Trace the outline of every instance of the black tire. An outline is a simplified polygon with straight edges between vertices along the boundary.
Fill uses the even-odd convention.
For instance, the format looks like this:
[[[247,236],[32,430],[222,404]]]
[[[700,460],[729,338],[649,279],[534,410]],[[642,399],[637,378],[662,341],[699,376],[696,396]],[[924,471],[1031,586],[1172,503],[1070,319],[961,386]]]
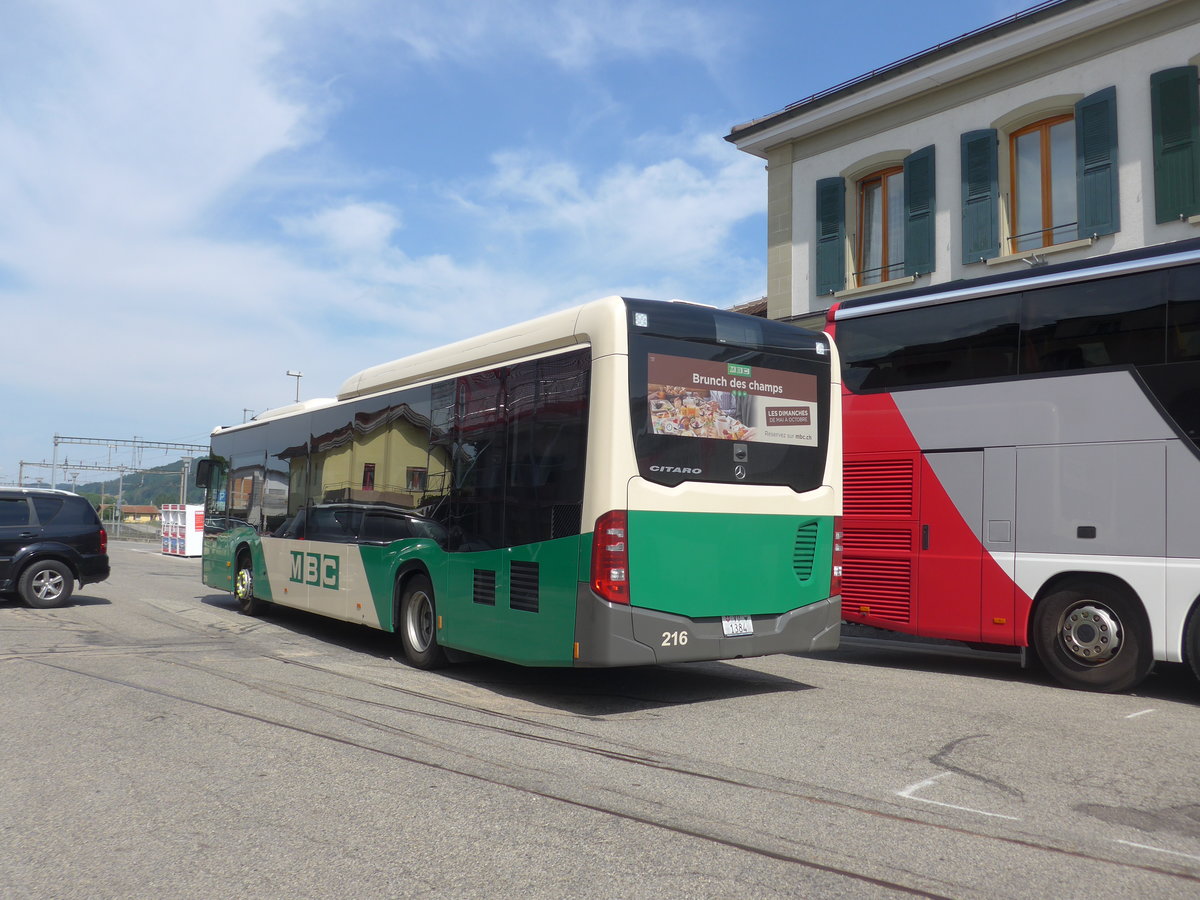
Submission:
[[[1038,605],[1034,619],[1032,641],[1040,661],[1051,675],[1068,687],[1099,692],[1119,692],[1131,689],[1144,679],[1153,664],[1152,648],[1145,614],[1138,600],[1127,591],[1102,583],[1076,584],[1047,596]]]
[[[1200,680],[1200,601],[1193,608],[1185,625],[1184,638],[1184,657],[1196,677]]]
[[[434,669],[447,663],[445,653],[437,641],[437,620],[433,589],[429,579],[423,575],[415,575],[405,583],[399,606],[398,629],[400,633],[403,652],[407,662],[414,667],[422,669]]]
[[[238,558],[235,575],[234,592],[234,597],[237,603],[239,612],[245,615],[256,616],[263,612],[267,603],[254,595],[254,580],[252,560],[248,553],[242,553]]]
[[[74,587],[74,576],[68,566],[55,560],[45,560],[32,563],[23,571],[18,584],[18,592],[22,600],[31,608],[46,609],[62,606],[69,601]]]

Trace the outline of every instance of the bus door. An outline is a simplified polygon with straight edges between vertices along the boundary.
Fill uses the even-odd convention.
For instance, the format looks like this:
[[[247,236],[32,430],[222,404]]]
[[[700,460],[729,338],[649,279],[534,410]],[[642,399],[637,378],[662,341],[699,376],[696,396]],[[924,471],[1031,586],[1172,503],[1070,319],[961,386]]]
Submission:
[[[919,632],[944,638],[966,641],[982,641],[980,591],[983,549],[980,531],[983,518],[984,452],[979,450],[923,453],[921,458],[916,585],[916,622]]]

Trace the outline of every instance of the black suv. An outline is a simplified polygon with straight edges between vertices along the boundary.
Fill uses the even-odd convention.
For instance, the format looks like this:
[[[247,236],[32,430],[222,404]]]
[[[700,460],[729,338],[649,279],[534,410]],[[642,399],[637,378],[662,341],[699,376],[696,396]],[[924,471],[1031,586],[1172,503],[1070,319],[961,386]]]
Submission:
[[[16,594],[33,608],[51,608],[65,604],[71,595],[76,581],[81,585],[104,581],[110,572],[107,550],[107,535],[94,509],[86,499],[70,492],[55,490],[0,487],[0,594]]]

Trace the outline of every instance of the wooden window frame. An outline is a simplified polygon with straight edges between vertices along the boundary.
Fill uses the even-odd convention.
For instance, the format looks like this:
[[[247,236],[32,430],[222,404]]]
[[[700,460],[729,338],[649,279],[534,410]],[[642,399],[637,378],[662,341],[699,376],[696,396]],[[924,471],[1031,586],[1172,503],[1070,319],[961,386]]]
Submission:
[[[899,265],[903,260],[893,263],[890,259],[890,235],[888,183],[889,178],[898,174],[903,179],[904,169],[903,165],[897,165],[873,172],[857,180],[857,232],[855,255],[855,282],[858,287],[868,286],[864,279],[864,247],[867,228],[865,220],[865,188],[876,183],[880,184],[881,238],[881,264],[877,267],[872,267],[871,271],[879,270],[879,281],[870,284],[878,284],[890,280],[887,273],[895,265]]]
[[[1054,245],[1054,231],[1069,223],[1055,224],[1053,220],[1053,187],[1050,132],[1054,126],[1068,121],[1075,122],[1075,113],[1064,113],[1039,120],[1012,132],[1009,136],[1009,173],[1011,206],[1008,243],[1012,253],[1029,252]],[[1017,189],[1018,170],[1017,141],[1020,137],[1040,131],[1039,144],[1041,185],[1042,239],[1040,247],[1017,250],[1018,237],[1028,237],[1029,233],[1018,233],[1019,211],[1019,199]]]

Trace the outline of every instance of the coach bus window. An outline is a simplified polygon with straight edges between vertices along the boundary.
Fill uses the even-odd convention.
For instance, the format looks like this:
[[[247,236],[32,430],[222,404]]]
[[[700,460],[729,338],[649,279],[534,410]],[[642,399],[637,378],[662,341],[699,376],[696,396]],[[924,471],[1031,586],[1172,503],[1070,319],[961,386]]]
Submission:
[[[1162,275],[1156,271],[1094,281],[1081,282],[1026,292],[1023,300],[1021,346],[1021,371],[1026,372],[1049,372],[1103,366],[1161,363],[1165,357],[1165,299]]]
[[[307,539],[312,540],[342,543],[356,542],[361,530],[363,511],[361,506],[354,504],[333,504],[313,507],[309,512],[307,523]]]
[[[353,481],[348,487],[348,498],[366,503],[389,502],[398,498],[392,488],[390,474],[388,470],[390,431],[388,426],[391,416],[395,414],[395,409],[385,398],[357,402],[354,407],[351,473]]]
[[[305,500],[308,453],[308,417],[302,417],[297,421],[279,421],[268,433],[264,491],[265,532],[274,535],[282,530],[285,523],[294,520]]]
[[[502,370],[495,369],[461,377],[457,381],[454,423],[454,452],[449,521],[450,549],[465,551],[489,549],[503,545],[504,512],[503,501],[505,458],[505,435]]]
[[[1200,266],[1192,265],[1171,270],[1169,274],[1167,312],[1167,365],[1140,367],[1143,379],[1180,430],[1193,444],[1200,445]]]
[[[1005,296],[973,301],[915,308],[873,316],[847,319],[838,323],[836,338],[843,362],[844,382],[851,391],[861,392],[1016,375],[1016,356],[1018,329],[1018,298]]]
[[[410,510],[428,502],[425,480],[413,480],[411,474],[415,469],[427,470],[431,462],[430,386],[409,389],[389,396],[385,405],[382,401],[372,401],[376,406],[360,408],[356,415],[356,426],[360,431],[354,450],[356,469],[374,471],[373,488],[359,496],[364,502]]]
[[[264,453],[261,448],[250,452],[235,453],[232,458],[229,479],[228,516],[232,520],[231,525],[247,525],[259,531],[264,525],[263,514]],[[245,436],[252,438],[260,438],[259,434],[252,431]]]
[[[1171,273],[1168,304],[1168,362],[1200,360],[1200,266],[1193,265],[1175,270]]]
[[[513,366],[509,377],[507,399],[509,458],[505,505],[509,512],[505,527],[506,545],[521,545],[580,533],[583,488],[583,475],[586,450],[590,354],[586,349]]]

